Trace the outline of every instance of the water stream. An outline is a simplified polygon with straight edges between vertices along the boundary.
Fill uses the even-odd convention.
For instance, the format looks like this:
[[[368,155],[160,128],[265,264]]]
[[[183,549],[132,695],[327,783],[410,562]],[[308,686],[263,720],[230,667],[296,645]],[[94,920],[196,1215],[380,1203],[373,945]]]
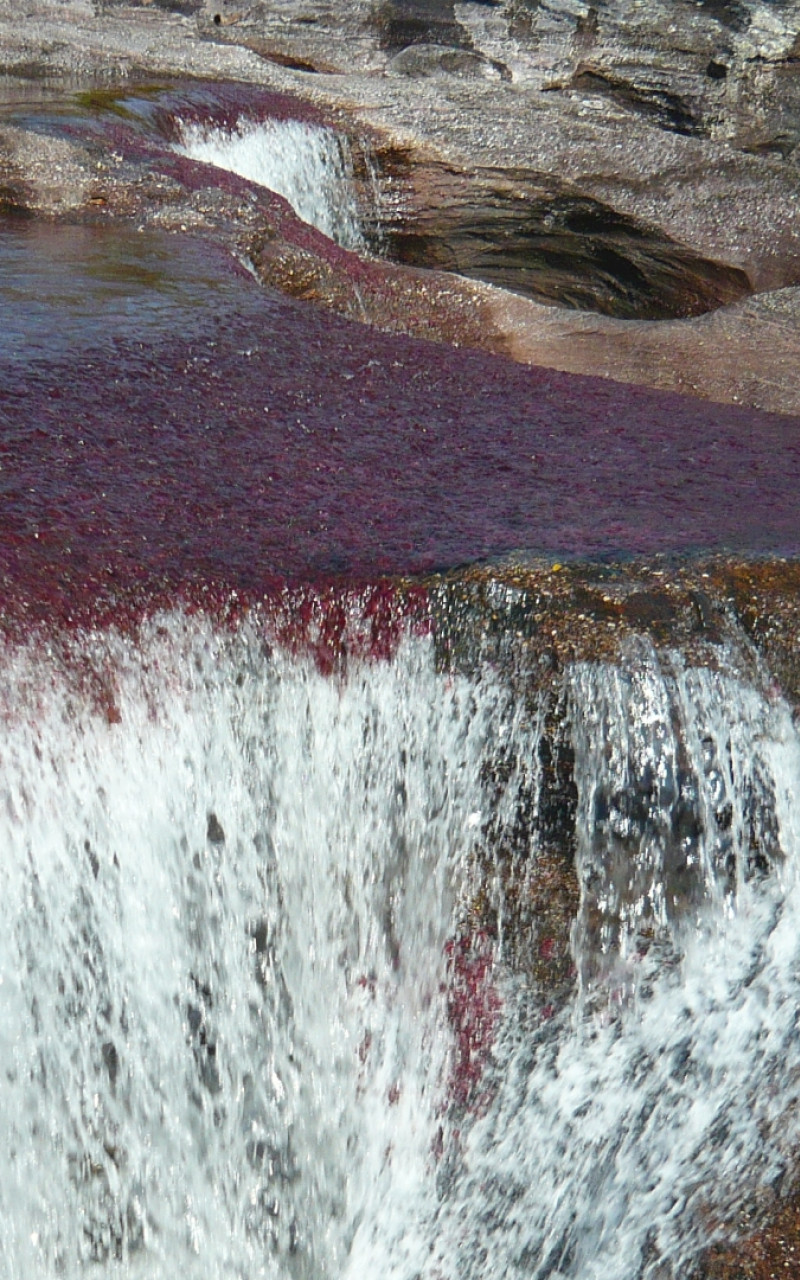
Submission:
[[[327,676],[251,618],[231,630],[176,611],[155,616],[130,637],[111,630],[3,650],[0,977],[3,1165],[0,1169],[0,1260],[4,1276],[274,1277],[539,1277],[550,1280],[684,1277],[698,1250],[747,1198],[765,1194],[787,1173],[797,1141],[798,849],[800,746],[786,705],[721,673],[685,668],[678,658],[567,670],[557,693],[522,700],[482,665],[470,676],[440,669],[431,638],[405,636],[390,660],[357,659]],[[518,819],[521,789],[534,798],[523,857],[533,866],[544,853],[535,822],[545,703],[556,696],[575,755],[580,908],[571,934],[575,979],[565,1001],[544,1009],[541,989],[513,959],[511,916],[489,937],[470,926],[480,847]],[[490,781],[499,749],[513,763],[500,796]],[[627,847],[629,880],[620,880],[620,845]],[[454,963],[454,941],[473,958]]]
[[[235,129],[194,122],[182,123],[179,128],[180,141],[175,147],[179,153],[229,171],[265,187],[284,197],[302,220],[314,226],[347,249],[364,249],[365,243],[361,228],[353,179],[351,155],[346,139],[328,128],[298,120],[239,121]]]
[[[123,231],[5,226],[0,241],[8,322],[2,363],[3,627],[0,667],[0,1273],[9,1279],[211,1280],[688,1280],[701,1251],[751,1209],[756,1216],[795,1180],[799,1133],[800,740],[789,707],[766,675],[719,644],[707,667],[634,638],[615,664],[580,662],[547,674],[498,605],[510,660],[448,661],[425,588],[417,612],[377,578],[455,566],[521,548],[552,554],[687,548],[796,549],[797,447],[791,422],[534,370],[363,329],[272,295],[204,242]],[[323,128],[289,121],[272,133],[183,133],[188,153],[266,183],[341,244],[361,243],[343,150]],[[265,601],[282,589],[298,606],[281,627]],[[325,608],[302,610],[307,581],[324,580]],[[372,615],[357,617],[355,582],[371,584]],[[235,601],[224,626],[209,613]]]

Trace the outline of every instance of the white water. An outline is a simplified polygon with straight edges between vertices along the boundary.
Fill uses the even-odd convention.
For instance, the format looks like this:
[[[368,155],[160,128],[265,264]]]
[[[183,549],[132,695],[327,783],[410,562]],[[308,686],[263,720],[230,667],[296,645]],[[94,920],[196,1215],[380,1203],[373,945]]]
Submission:
[[[445,951],[476,891],[474,850],[491,818],[486,766],[502,751],[511,762],[498,821],[513,822],[516,788],[536,794],[544,706],[513,699],[490,672],[469,679],[437,672],[430,640],[406,640],[391,663],[351,662],[346,675],[323,677],[308,661],[268,649],[254,625],[224,636],[202,620],[168,616],[149,623],[136,643],[113,635],[85,637],[69,661],[40,646],[3,654],[0,779],[0,1273],[11,1278],[107,1276],[347,1280],[529,1276],[583,1280],[680,1277],[715,1223],[782,1172],[797,1145],[799,916],[798,850],[800,747],[786,707],[733,679],[638,653],[625,668],[576,667],[564,687],[576,759],[582,910],[572,938],[580,985],[552,1019],[540,1021],[541,992],[498,959],[494,975],[504,1010],[486,1080],[490,1105],[473,1117],[448,1110],[451,1044]],[[756,870],[748,850],[751,829],[769,851],[770,873]]]
[[[254,122],[242,120],[235,131],[189,123],[181,124],[181,144],[175,149],[190,158],[222,168],[263,186],[284,197],[302,220],[314,226],[346,249],[364,249],[364,241],[359,218],[350,153],[346,141],[330,129],[294,120]]]
[[[569,681],[579,797],[578,863],[583,903],[572,942],[582,981],[576,1000],[557,1017],[531,1032],[527,993],[510,982],[495,1069],[496,1095],[490,1113],[476,1122],[461,1152],[453,1189],[438,1211],[434,1256],[425,1273],[445,1277],[525,1276],[551,1280],[618,1280],[622,1275],[686,1280],[699,1250],[740,1208],[777,1187],[797,1158],[800,1049],[797,1029],[800,964],[798,850],[800,831],[800,748],[787,708],[720,674],[684,669],[676,658],[664,672],[648,649],[624,668],[578,667]],[[750,826],[769,845],[774,865],[768,878],[748,868]],[[684,817],[673,823],[681,795],[706,827],[701,837]],[[727,869],[728,855],[736,861],[736,888]]]

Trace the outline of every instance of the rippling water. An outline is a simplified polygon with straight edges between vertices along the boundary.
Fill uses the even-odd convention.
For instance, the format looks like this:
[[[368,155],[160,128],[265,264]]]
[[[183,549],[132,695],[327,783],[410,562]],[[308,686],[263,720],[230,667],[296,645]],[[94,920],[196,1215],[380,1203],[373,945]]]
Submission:
[[[7,224],[0,229],[0,297],[9,319],[8,342],[0,356],[2,495],[0,561],[6,613],[32,618],[94,617],[99,606],[114,614],[135,596],[213,586],[259,596],[277,580],[342,577],[369,582],[386,573],[421,573],[515,552],[556,557],[726,550],[792,554],[798,547],[797,494],[800,477],[800,439],[792,419],[515,365],[511,361],[378,332],[265,291],[221,250],[188,237]]]

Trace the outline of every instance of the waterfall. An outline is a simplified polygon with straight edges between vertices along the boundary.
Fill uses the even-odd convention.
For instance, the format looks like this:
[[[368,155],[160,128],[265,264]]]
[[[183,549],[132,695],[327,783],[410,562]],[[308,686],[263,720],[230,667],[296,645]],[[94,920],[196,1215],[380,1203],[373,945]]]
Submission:
[[[355,657],[325,673],[254,615],[228,627],[175,609],[152,617],[131,634],[108,630],[4,644],[0,747],[0,1074],[0,1271],[11,1280],[101,1275],[198,1280],[541,1277],[596,1280],[684,1278],[698,1251],[749,1197],[774,1193],[797,1145],[798,845],[800,747],[788,707],[767,688],[645,648],[617,664],[577,664],[525,690],[486,661],[465,672],[445,663],[431,636],[405,634],[390,657]],[[538,873],[557,863],[575,881],[575,908],[561,938],[547,938],[529,905]],[[566,836],[550,813],[559,787],[570,796]]]
[[[796,925],[800,903],[797,862],[800,745],[787,707],[723,672],[686,668],[677,654],[664,664],[645,646],[621,666],[579,665],[569,675],[569,700],[578,802],[576,857],[582,904],[571,935],[577,982],[573,1000],[537,1021],[536,992],[509,974],[501,986],[504,1014],[490,1072],[491,1105],[460,1142],[449,1192],[437,1208],[433,1255],[424,1274],[461,1278],[499,1275],[553,1280],[682,1279],[717,1232],[723,1238],[738,1210],[767,1203],[794,1174],[800,1080],[797,1003],[800,948]]]
[[[181,141],[175,148],[179,153],[229,171],[265,187],[284,197],[302,220],[312,225],[347,249],[363,249],[365,244],[360,224],[353,175],[352,159],[346,140],[328,128],[295,120],[253,122],[241,120],[235,130],[192,122],[179,124]]]

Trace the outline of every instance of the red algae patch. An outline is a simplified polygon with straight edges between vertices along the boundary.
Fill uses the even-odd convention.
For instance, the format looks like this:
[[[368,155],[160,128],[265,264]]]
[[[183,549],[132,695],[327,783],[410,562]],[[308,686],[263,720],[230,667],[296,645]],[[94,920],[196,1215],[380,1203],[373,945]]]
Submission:
[[[792,554],[799,552],[800,436],[796,420],[516,365],[511,361],[378,332],[265,291],[221,251],[190,238],[104,230],[92,250],[71,228],[34,232],[7,224],[0,235],[3,301],[11,321],[0,359],[0,481],[3,491],[0,578],[6,616],[35,620],[93,618],[98,608],[208,587],[259,598],[282,582],[373,582],[388,575],[418,575],[521,551],[541,556],[584,558],[721,551]]]
[[[488,1105],[490,1095],[480,1096],[481,1083],[501,1018],[502,1000],[492,977],[493,951],[491,940],[482,932],[450,939],[446,945],[450,981],[447,991],[447,1014],[455,1040],[449,1085],[449,1101],[451,1106],[481,1111]]]

